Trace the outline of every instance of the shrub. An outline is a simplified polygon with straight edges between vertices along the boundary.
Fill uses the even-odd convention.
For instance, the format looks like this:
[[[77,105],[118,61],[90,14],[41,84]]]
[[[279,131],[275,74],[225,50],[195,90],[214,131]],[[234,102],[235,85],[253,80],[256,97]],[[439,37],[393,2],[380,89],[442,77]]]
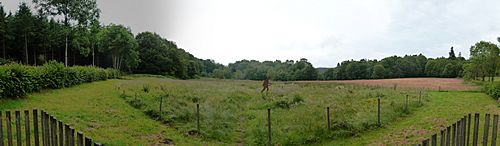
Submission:
[[[292,98],[287,96],[281,97],[277,97],[276,101],[274,103],[275,107],[281,108],[284,109],[288,109],[294,106],[298,105],[303,102],[303,97],[302,97],[299,95],[294,95],[294,97]]]
[[[21,97],[31,92],[35,92],[44,89],[56,89],[85,83],[113,78],[118,78],[120,73],[118,71],[111,69],[104,69],[96,67],[85,66],[65,67],[62,63],[58,63],[54,61],[50,61],[41,66],[26,66],[13,63],[0,66],[0,98],[11,97]]]
[[[483,85],[483,91],[490,96],[497,100],[499,97],[500,99],[500,82],[494,82],[496,83],[491,83]]]
[[[3,65],[8,64],[14,62],[12,60],[8,60],[3,58],[0,58],[0,65]]]

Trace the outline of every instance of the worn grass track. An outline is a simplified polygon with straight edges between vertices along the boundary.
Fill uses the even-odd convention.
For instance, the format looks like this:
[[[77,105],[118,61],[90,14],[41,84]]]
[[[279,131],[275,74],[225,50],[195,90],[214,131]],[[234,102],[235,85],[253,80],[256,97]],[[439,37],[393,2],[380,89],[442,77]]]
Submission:
[[[431,135],[439,131],[440,128],[450,125],[455,122],[460,118],[464,116],[464,113],[481,113],[481,120],[480,127],[482,127],[484,117],[484,113],[500,114],[500,109],[498,103],[490,97],[482,93],[476,92],[469,92],[452,91],[448,92],[430,92],[430,102],[423,107],[418,109],[407,117],[403,117],[381,129],[371,131],[352,138],[334,140],[330,142],[323,143],[317,145],[399,145],[405,145],[418,143],[425,138],[430,138]],[[481,131],[479,135],[483,135]]]

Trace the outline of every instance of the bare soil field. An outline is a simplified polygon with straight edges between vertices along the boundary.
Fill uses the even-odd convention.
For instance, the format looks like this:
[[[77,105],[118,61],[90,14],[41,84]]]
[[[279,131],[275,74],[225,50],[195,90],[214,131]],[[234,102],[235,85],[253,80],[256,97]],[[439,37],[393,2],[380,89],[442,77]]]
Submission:
[[[438,89],[445,90],[463,91],[474,90],[478,90],[479,86],[464,83],[463,79],[451,78],[398,78],[396,79],[391,79],[357,80],[353,80],[331,81],[319,81],[322,82],[329,82],[348,83],[357,84],[370,85],[390,87],[405,88],[423,89],[436,90],[440,90]]]

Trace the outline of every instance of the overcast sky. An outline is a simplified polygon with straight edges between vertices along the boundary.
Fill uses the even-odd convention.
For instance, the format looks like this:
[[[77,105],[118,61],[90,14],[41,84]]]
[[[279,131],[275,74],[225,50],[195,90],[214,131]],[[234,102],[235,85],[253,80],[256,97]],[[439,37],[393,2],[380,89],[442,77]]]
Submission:
[[[500,0],[404,0],[299,0],[97,0],[102,13],[101,21],[107,24],[111,22],[128,26],[136,33],[144,31],[151,31],[156,32],[166,38],[174,41],[181,47],[199,58],[210,59],[226,64],[244,59],[267,60],[279,60],[307,58],[315,67],[333,67],[339,62],[350,59],[379,59],[393,55],[416,54],[421,53],[429,57],[447,56],[450,47],[454,46],[456,53],[461,52],[463,56],[468,57],[469,53],[468,49],[477,41],[485,40],[497,43],[495,38],[500,36]],[[15,10],[20,1],[12,0],[3,1],[8,10]]]

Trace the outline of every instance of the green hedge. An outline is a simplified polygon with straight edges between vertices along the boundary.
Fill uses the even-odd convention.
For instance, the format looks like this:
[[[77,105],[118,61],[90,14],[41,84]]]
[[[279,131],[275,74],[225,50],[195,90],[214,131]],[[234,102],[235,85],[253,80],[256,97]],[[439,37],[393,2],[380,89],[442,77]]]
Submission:
[[[57,89],[90,82],[109,79],[117,78],[121,75],[119,71],[112,69],[106,69],[88,66],[84,66],[64,67],[63,63],[59,63],[52,61],[40,66],[28,66],[16,64],[8,64],[0,66],[0,98],[13,97],[22,97],[29,93],[38,91],[42,89]]]
[[[496,83],[492,83],[484,84],[483,87],[483,91],[487,94],[496,99],[500,98],[500,82],[494,82]]]

